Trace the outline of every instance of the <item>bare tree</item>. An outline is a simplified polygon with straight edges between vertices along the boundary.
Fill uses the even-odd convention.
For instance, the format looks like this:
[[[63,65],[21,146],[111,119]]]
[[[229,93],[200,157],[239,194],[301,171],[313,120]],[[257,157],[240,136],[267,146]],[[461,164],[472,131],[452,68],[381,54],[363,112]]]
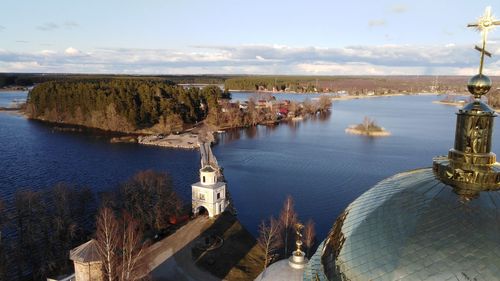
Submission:
[[[309,257],[310,255],[311,248],[314,246],[315,238],[315,224],[312,219],[309,219],[305,226],[304,231],[304,243],[306,247],[306,256]]]
[[[43,274],[49,270],[45,267],[52,258],[51,256],[46,257],[43,261],[40,256],[45,253],[50,254],[47,250],[45,245],[49,245],[49,236],[43,227],[48,225],[47,220],[46,209],[43,203],[41,192],[29,191],[18,191],[15,195],[14,203],[17,237],[17,241],[16,250],[13,254],[16,258],[15,266],[17,267],[18,275],[21,278],[27,271],[32,275],[32,279],[37,279],[45,277]]]
[[[131,281],[136,280],[140,278],[138,270],[138,260],[142,257],[143,249],[142,241],[143,235],[139,222],[135,219],[129,214],[125,212],[122,217],[122,222],[120,231],[122,232],[121,247],[121,254],[122,258],[121,262],[120,271],[121,281]]]
[[[250,125],[252,126],[256,125],[259,121],[258,110],[256,106],[256,101],[254,97],[250,97],[248,101],[247,108],[247,112]]]
[[[98,243],[99,254],[100,254],[103,261],[103,270],[104,275],[108,281],[112,281],[116,279],[117,274],[116,270],[118,262],[117,255],[117,250],[119,242],[118,223],[115,216],[113,212],[110,208],[105,207],[100,210],[97,219],[97,228],[96,239]]]
[[[326,95],[322,95],[319,99],[317,103],[317,105],[320,111],[324,111],[328,110],[331,106],[332,105],[332,101],[330,97]]]
[[[171,179],[167,174],[155,172],[151,170],[139,172],[121,186],[119,194],[120,197],[118,201],[121,205],[117,207],[125,210],[141,223],[141,228],[145,231],[157,231],[167,226],[168,222],[170,216],[174,216],[179,214],[183,204],[173,189],[173,184]]]
[[[263,250],[265,255],[264,265],[263,267],[265,270],[272,261],[275,256],[277,251],[281,244],[280,234],[280,230],[281,226],[278,220],[277,221],[274,217],[270,217],[269,222],[262,221],[259,227],[259,231],[260,235],[258,239],[258,243]]]
[[[369,117],[365,116],[363,120],[363,123],[362,123],[365,130],[369,130],[369,129],[373,123],[373,119],[372,121]]]
[[[282,235],[284,247],[284,257],[287,257],[289,253],[288,246],[291,239],[290,238],[294,236],[289,234],[293,231],[294,226],[297,221],[297,214],[294,209],[294,202],[292,196],[288,195],[285,200],[279,219],[281,226]]]

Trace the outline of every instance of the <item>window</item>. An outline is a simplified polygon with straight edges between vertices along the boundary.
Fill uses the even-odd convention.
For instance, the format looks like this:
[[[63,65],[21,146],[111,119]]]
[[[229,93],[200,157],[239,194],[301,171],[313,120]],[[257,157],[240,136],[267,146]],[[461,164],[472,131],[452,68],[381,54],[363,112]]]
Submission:
[[[217,193],[217,199],[220,199],[220,193]]]
[[[205,181],[205,177],[204,175],[202,180],[204,184],[206,180]]]

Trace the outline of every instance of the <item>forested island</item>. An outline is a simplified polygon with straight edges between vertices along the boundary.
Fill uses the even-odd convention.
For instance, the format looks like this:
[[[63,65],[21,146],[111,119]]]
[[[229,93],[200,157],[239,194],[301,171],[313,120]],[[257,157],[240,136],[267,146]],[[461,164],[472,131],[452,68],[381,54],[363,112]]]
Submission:
[[[140,79],[92,79],[90,80],[58,81],[45,82],[38,85],[30,92],[27,101],[26,112],[30,118],[59,123],[64,123],[84,126],[106,130],[133,133],[167,133],[181,131],[188,125],[207,119],[215,122],[219,99],[229,98],[229,94],[221,91],[218,87],[209,86],[202,89],[194,88],[184,89],[169,81],[146,80]]]
[[[261,100],[252,99],[243,103],[231,101],[231,94],[227,91],[222,91],[219,86],[211,85],[203,87],[182,87],[168,80],[135,79],[122,78],[118,79],[80,79],[44,82],[33,88],[29,93],[25,111],[30,118],[51,122],[83,126],[105,130],[128,133],[162,135],[182,132],[202,122],[216,129],[222,129],[253,126],[259,124],[275,123],[279,120],[312,114],[329,110],[332,101],[325,97],[313,102],[308,100],[301,103],[286,101],[278,101],[271,97]]]

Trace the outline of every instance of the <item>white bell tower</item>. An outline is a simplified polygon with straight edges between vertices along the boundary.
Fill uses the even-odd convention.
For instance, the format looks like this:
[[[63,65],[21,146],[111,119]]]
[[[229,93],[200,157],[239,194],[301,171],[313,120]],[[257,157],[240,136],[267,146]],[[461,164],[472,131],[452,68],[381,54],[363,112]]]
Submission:
[[[192,209],[194,214],[196,215],[203,211],[207,212],[209,217],[214,217],[222,213],[227,206],[226,197],[226,184],[223,182],[219,182],[217,178],[217,171],[210,165],[205,165],[200,171],[200,181],[192,185]]]

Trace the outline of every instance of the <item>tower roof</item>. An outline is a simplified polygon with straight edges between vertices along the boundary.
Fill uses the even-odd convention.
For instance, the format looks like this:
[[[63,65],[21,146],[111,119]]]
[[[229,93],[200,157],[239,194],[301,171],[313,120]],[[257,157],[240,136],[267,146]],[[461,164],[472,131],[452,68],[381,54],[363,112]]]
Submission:
[[[91,240],[71,250],[70,251],[70,258],[71,260],[84,263],[97,262],[101,261],[101,258],[99,254],[98,248],[97,241],[93,239],[91,239]]]
[[[214,168],[210,165],[206,165],[199,171],[204,172],[216,172]]]

